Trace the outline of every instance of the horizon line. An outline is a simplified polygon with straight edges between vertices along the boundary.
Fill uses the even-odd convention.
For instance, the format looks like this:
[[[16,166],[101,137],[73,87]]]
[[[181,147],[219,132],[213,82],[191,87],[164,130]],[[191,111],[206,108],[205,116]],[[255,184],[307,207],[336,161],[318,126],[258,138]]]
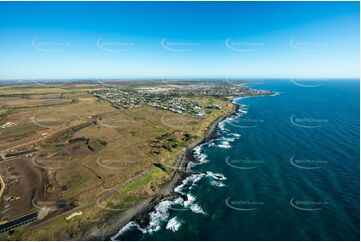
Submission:
[[[19,82],[30,81],[94,81],[101,80],[99,81],[109,80],[113,81],[140,80],[170,80],[174,79],[183,80],[189,80],[193,79],[197,80],[202,79],[226,80],[229,79],[233,80],[237,79],[242,80],[240,79],[251,80],[271,80],[278,79],[282,80],[287,79],[293,79],[300,80],[298,79],[307,80],[327,80],[350,79],[360,79],[360,77],[208,77],[204,76],[194,77],[178,77],[125,77],[103,78],[86,77],[80,78],[20,78],[0,79],[0,82],[11,81]]]

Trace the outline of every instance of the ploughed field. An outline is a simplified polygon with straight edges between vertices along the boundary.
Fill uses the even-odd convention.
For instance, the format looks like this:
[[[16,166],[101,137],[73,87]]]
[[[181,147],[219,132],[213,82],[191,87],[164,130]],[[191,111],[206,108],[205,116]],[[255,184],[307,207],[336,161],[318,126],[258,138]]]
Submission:
[[[48,86],[32,84],[33,85],[5,86],[0,89],[0,175],[5,185],[1,182],[0,224],[34,212],[38,212],[38,219],[33,223],[17,228],[9,234],[0,234],[8,239],[54,239],[83,238],[82,229],[97,222],[106,229],[107,224],[102,219],[106,214],[123,212],[140,202],[155,196],[162,185],[169,180],[174,170],[174,162],[188,145],[202,137],[211,123],[219,117],[232,113],[232,104],[225,98],[205,96],[190,97],[204,110],[205,115],[199,116],[188,113],[179,113],[147,105],[142,105],[126,108],[113,105],[108,101],[94,96],[91,92],[110,88],[104,85],[76,84],[61,84]],[[122,89],[124,84],[119,84]]]

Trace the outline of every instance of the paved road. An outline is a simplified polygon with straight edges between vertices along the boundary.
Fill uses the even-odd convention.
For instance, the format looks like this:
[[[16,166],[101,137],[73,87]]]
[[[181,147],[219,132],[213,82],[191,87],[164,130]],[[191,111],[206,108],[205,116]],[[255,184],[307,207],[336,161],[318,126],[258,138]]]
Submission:
[[[15,219],[4,224],[0,225],[0,233],[3,233],[14,229],[15,228],[23,225],[34,221],[37,220],[38,214],[38,212],[34,212],[34,213],[29,214]]]

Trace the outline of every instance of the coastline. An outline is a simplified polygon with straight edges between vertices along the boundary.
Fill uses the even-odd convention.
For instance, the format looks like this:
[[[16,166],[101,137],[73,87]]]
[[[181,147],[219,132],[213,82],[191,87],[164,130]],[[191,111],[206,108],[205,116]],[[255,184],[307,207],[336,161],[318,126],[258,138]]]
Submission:
[[[130,209],[119,214],[109,214],[101,221],[108,225],[106,229],[102,229],[97,226],[93,226],[89,228],[88,233],[81,240],[108,240],[119,232],[119,230],[131,221],[136,221],[141,226],[146,225],[149,221],[149,214],[159,202],[169,199],[172,199],[181,195],[173,191],[184,179],[193,174],[187,171],[187,167],[190,162],[199,162],[193,155],[193,149],[197,146],[204,144],[214,137],[217,130],[218,124],[227,118],[233,116],[238,112],[240,105],[234,103],[232,98],[231,102],[233,106],[232,112],[218,118],[210,124],[206,132],[201,139],[195,141],[186,148],[182,154],[182,156],[176,159],[175,164],[176,168],[169,181],[163,184],[157,194],[153,197],[143,200]]]
[[[174,190],[177,186],[181,184],[183,180],[194,173],[187,171],[187,167],[190,162],[199,163],[199,161],[193,157],[193,151],[194,148],[207,142],[215,136],[217,130],[218,124],[227,118],[232,116],[236,114],[240,106],[241,105],[231,102],[233,104],[233,108],[232,112],[218,118],[210,124],[207,131],[202,138],[194,142],[187,147],[184,151],[181,157],[176,160],[176,166],[177,168],[174,172],[170,180],[164,184],[154,199],[150,203],[148,207],[143,211],[139,211],[138,215],[134,216],[133,220],[138,223],[141,227],[149,223],[149,214],[160,201],[172,199],[182,196],[180,194],[175,192]],[[126,225],[125,223],[122,227]]]

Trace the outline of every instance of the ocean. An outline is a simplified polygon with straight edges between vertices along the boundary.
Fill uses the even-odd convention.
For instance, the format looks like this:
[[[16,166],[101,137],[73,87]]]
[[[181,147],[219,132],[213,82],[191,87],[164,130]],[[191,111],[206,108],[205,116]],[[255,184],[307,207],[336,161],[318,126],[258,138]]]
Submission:
[[[250,85],[251,88],[270,90],[278,92],[277,96],[252,97],[235,99],[234,102],[241,105],[237,114],[219,123],[216,137],[205,144],[195,148],[195,155],[200,164],[190,164],[190,169],[195,172],[204,172],[187,177],[175,190],[181,195],[178,199],[160,202],[150,214],[151,220],[149,226],[140,228],[134,221],[123,227],[113,240],[359,240],[360,166],[360,127],[359,80],[312,80],[266,80],[256,85]]]

